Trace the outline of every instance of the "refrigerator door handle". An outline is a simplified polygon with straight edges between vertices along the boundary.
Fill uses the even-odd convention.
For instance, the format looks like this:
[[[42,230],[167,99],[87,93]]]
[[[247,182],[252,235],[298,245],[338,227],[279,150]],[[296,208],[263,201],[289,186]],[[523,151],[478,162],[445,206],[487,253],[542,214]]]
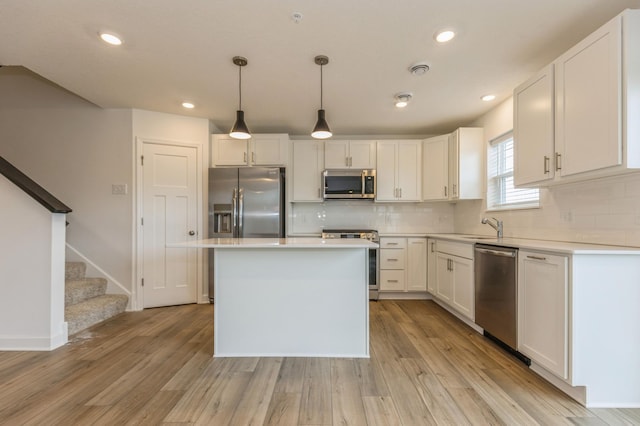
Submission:
[[[238,203],[238,192],[237,188],[233,188],[232,205],[232,231],[233,237],[237,237],[238,215],[238,211],[237,207]]]
[[[239,189],[238,190],[238,196],[239,200],[238,207],[238,237],[243,237],[243,226],[244,204],[244,196],[243,189],[241,188]]]

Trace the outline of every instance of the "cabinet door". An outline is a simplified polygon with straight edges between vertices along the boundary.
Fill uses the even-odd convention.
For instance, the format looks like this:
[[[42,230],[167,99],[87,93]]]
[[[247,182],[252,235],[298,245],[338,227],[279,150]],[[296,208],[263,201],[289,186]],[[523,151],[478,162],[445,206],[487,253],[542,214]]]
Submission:
[[[423,141],[423,164],[422,168],[423,180],[422,187],[423,191],[422,196],[424,201],[431,200],[446,200],[448,197],[448,178],[449,135],[445,135],[427,139]]]
[[[621,27],[622,17],[618,16],[561,56],[556,62],[556,94],[557,98],[556,147],[558,157],[555,165],[557,172],[564,176],[616,166],[622,164],[622,145],[620,116],[621,112],[621,74]]]
[[[475,300],[474,287],[474,279],[473,260],[451,256],[451,266],[453,278],[453,295],[452,306],[458,311],[469,319],[474,320],[474,305]]]
[[[554,177],[554,81],[554,68],[552,63],[514,90],[514,185],[519,186],[545,181]]]
[[[322,201],[322,185],[321,174],[324,167],[323,163],[324,159],[323,145],[324,141],[310,140],[296,141],[293,144],[293,177],[292,181],[293,191],[292,197],[294,201]]]
[[[325,167],[328,169],[343,169],[349,167],[349,141],[325,141],[325,149],[324,153]]]
[[[376,169],[376,142],[366,140],[364,141],[349,141],[349,156],[350,158],[349,163],[351,168],[368,169]]]
[[[458,195],[459,181],[459,164],[458,160],[459,154],[459,140],[460,130],[458,129],[449,136],[449,155],[448,160],[449,187],[450,191],[449,195],[449,199],[456,199],[460,196]]]
[[[445,254],[437,253],[436,260],[436,268],[437,286],[436,291],[437,297],[450,304],[453,297],[453,275],[450,270],[451,266],[451,258]]]
[[[287,141],[285,136],[281,135],[256,135],[251,138],[251,164],[259,166],[279,166],[286,165],[287,149]]]
[[[518,350],[540,365],[563,379],[568,379],[568,272],[568,257],[520,250],[519,255],[518,294]]]
[[[422,141],[397,141],[397,157],[396,172],[397,180],[396,185],[398,189],[397,198],[402,201],[421,201],[421,183],[422,177],[421,172],[422,150]]]
[[[379,141],[377,144],[377,150],[378,156],[376,176],[376,188],[377,186],[376,197],[376,201],[394,201],[396,197],[395,164],[396,166],[396,144],[392,141]]]
[[[407,282],[407,291],[427,291],[427,240],[424,238],[408,238],[407,245],[407,272],[406,276]]]
[[[212,165],[217,166],[245,166],[249,164],[249,157],[247,148],[250,141],[246,140],[234,139],[227,135],[214,135],[212,143],[213,144],[212,155]]]
[[[436,248],[437,242],[433,239],[428,239],[427,267],[427,286],[428,290],[432,295],[436,296],[437,282],[437,275],[436,271],[437,265],[437,252]]]

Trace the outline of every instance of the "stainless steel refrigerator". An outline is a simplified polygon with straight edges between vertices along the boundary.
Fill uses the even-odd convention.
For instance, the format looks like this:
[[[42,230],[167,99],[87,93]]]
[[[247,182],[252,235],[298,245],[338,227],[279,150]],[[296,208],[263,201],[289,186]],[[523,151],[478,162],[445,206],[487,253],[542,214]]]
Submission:
[[[264,168],[249,167],[245,168],[209,168],[208,220],[209,238],[283,238],[285,234],[285,168]],[[210,300],[213,301],[213,270],[212,251],[210,251],[209,272],[209,290]]]

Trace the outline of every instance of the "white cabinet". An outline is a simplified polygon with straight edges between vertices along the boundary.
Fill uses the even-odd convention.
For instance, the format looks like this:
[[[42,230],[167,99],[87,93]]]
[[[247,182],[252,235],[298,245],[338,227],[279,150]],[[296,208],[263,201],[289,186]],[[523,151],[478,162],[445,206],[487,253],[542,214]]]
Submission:
[[[485,143],[483,139],[483,128],[459,128],[450,135],[449,144],[449,162],[448,166],[449,178],[449,199],[453,200],[472,199],[483,199],[484,166],[483,166],[486,155]]]
[[[291,180],[292,190],[292,201],[297,202],[318,202],[323,201],[322,190],[322,182],[321,175],[324,168],[324,152],[323,150],[324,142],[317,140],[297,140],[292,143],[293,157],[293,176]]]
[[[514,136],[515,158],[514,179],[518,186],[539,186],[577,181],[629,172],[640,168],[640,122],[636,119],[640,114],[640,60],[640,10],[626,10],[580,42],[527,82],[514,90]],[[548,130],[551,112],[554,125],[552,137]],[[550,108],[549,98],[555,99]]]
[[[436,260],[436,279],[435,294],[437,298],[451,307],[467,318],[473,320],[475,315],[474,284],[473,244],[469,244],[446,241],[438,241],[437,245]]]
[[[437,249],[436,251],[437,240],[430,238],[427,241],[428,246],[427,261],[427,289],[432,295],[436,295],[437,281],[437,276],[436,272],[437,264]]]
[[[423,140],[423,181],[422,186],[423,192],[422,196],[424,201],[431,200],[447,200],[449,196],[449,177],[448,173],[449,143],[449,135],[443,135]]]
[[[380,292],[425,292],[427,284],[427,261],[426,252],[427,242],[426,238],[382,237],[380,240]]]
[[[568,257],[522,250],[519,253],[518,271],[518,350],[540,365],[564,380],[568,378]]]
[[[540,182],[554,178],[554,128],[554,68],[552,63],[514,90],[514,171],[514,185],[521,186]]]
[[[288,135],[284,134],[254,134],[250,139],[246,140],[235,139],[225,134],[223,135],[215,134],[212,139],[211,160],[211,166],[283,166],[287,164],[288,148]]]
[[[367,169],[376,169],[376,145],[375,141],[366,140],[358,141],[346,141],[332,140],[330,141],[325,141],[325,167],[328,169],[342,169],[346,168]]]
[[[421,176],[422,142],[414,140],[401,140],[399,141],[378,141],[377,146],[378,156],[376,201],[421,201]]]
[[[483,199],[484,166],[484,160],[486,152],[482,128],[460,128],[450,134],[431,138],[423,140],[423,185],[422,196],[424,201],[474,199]]]

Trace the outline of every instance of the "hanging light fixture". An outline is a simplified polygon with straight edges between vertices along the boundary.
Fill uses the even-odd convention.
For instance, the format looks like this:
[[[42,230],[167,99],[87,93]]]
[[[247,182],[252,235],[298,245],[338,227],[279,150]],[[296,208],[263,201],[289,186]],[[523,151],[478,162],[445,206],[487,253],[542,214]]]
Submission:
[[[251,138],[250,132],[244,120],[244,111],[242,111],[242,84],[241,73],[242,67],[246,66],[248,62],[246,58],[239,56],[233,57],[233,63],[238,66],[239,72],[239,106],[236,117],[236,121],[231,130],[229,134],[232,138],[239,139],[247,139]]]
[[[327,122],[325,118],[325,111],[323,108],[323,78],[322,67],[327,64],[328,64],[329,60],[327,56],[321,55],[315,56],[315,63],[320,66],[321,71],[320,86],[320,97],[321,103],[320,108],[318,111],[318,118],[314,128],[311,134],[311,136],[317,139],[325,139],[331,137],[332,133]]]

